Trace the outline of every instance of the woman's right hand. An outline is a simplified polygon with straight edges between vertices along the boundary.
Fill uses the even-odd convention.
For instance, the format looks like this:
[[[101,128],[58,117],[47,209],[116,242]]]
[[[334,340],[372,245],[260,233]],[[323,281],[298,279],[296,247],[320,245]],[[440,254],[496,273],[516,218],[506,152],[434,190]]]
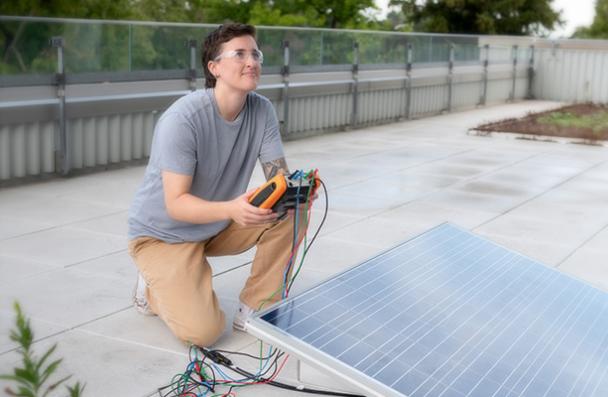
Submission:
[[[264,209],[254,206],[249,203],[249,199],[257,189],[253,189],[228,202],[230,218],[236,223],[243,226],[249,226],[260,225],[275,222],[279,215],[270,209]]]

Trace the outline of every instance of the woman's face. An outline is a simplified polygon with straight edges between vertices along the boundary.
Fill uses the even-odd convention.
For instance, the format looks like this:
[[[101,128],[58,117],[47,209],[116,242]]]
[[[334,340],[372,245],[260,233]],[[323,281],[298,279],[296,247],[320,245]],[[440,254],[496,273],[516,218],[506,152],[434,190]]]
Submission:
[[[234,38],[223,44],[219,55],[214,61],[210,61],[208,65],[209,70],[216,76],[216,87],[221,86],[235,90],[248,92],[256,89],[261,72],[261,59],[258,58],[259,51],[255,39],[251,36],[247,35]]]

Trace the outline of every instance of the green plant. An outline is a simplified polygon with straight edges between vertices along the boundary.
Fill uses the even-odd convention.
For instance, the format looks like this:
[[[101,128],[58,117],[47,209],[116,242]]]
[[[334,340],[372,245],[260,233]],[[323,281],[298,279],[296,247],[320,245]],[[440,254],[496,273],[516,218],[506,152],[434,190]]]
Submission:
[[[10,339],[19,345],[18,351],[22,358],[22,367],[17,367],[13,369],[13,374],[1,374],[0,379],[15,381],[18,385],[16,391],[10,387],[5,387],[5,391],[9,396],[30,397],[42,397],[46,396],[70,378],[70,375],[58,380],[47,386],[49,379],[57,369],[62,361],[62,359],[57,359],[47,364],[46,363],[57,347],[56,343],[44,353],[39,359],[33,351],[32,346],[34,338],[29,319],[25,317],[19,304],[15,301],[14,306],[16,313],[16,322],[15,327],[10,333]],[[79,397],[83,391],[85,385],[77,381],[74,385],[66,387],[70,397]]]
[[[588,114],[582,115],[574,114],[567,111],[560,112],[560,110],[549,114],[538,119],[538,122],[544,124],[550,124],[566,128],[572,127],[581,128],[589,128],[596,132],[606,129],[608,126],[608,112],[605,111],[587,115]]]

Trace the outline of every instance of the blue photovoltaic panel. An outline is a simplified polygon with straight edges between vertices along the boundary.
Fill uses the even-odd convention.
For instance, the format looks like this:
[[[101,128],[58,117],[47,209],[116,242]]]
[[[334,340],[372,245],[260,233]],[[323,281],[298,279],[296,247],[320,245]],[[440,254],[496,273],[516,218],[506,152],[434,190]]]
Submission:
[[[251,325],[264,324],[297,342],[301,342],[341,365],[355,368],[362,378],[368,377],[406,396],[551,396],[608,396],[608,294],[571,277],[449,224],[444,224],[351,269],[298,296],[287,300],[260,315]]]

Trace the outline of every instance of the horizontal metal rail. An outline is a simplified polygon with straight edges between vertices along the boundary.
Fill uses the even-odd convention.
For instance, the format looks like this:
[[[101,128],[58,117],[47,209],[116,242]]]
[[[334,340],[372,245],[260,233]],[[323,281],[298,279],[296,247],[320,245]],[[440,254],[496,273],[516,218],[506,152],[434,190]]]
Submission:
[[[25,89],[11,88],[0,88],[0,186],[43,176],[114,167],[145,161],[148,155],[155,123],[162,112],[175,100],[190,91],[184,81],[165,81],[100,84],[66,84],[63,141],[57,109],[61,99],[53,96],[53,91],[43,86]],[[257,91],[272,100],[283,127],[283,135],[286,140],[334,130],[339,130],[395,121],[412,117],[417,118],[440,113],[447,108],[446,66],[425,69],[416,69],[407,74],[406,70],[360,71],[356,80],[347,72],[295,74],[290,75],[288,104],[283,95],[285,84],[279,75],[265,76]],[[452,79],[453,101],[452,106],[454,110],[473,107],[479,104],[484,75],[482,66],[474,64],[454,69]],[[496,67],[488,73],[488,102],[504,102],[509,98],[512,81],[512,72],[509,64]],[[528,88],[525,64],[517,73],[515,98],[524,98]],[[289,112],[282,111],[287,104]],[[353,91],[353,84],[357,84],[357,90]]]

